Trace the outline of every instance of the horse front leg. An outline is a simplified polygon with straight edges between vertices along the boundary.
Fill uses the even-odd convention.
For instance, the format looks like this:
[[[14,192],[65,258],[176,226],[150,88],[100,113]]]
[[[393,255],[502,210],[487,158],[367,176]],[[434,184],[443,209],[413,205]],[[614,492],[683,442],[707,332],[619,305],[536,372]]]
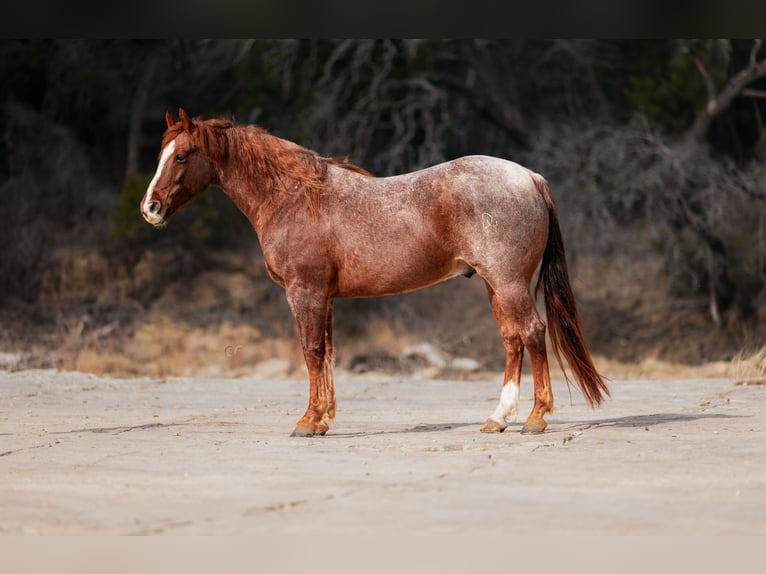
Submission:
[[[325,373],[324,371],[327,407],[325,422],[331,422],[335,419],[336,405],[333,377],[334,357],[333,336],[332,332],[333,324],[333,302],[331,299],[328,304],[327,310],[325,338]]]
[[[287,290],[287,298],[298,326],[302,348],[309,375],[309,404],[305,413],[297,423],[291,436],[307,436],[324,435],[330,427],[327,422],[330,418],[330,403],[328,395],[326,359],[327,352],[326,339],[329,298],[308,287],[294,287]]]

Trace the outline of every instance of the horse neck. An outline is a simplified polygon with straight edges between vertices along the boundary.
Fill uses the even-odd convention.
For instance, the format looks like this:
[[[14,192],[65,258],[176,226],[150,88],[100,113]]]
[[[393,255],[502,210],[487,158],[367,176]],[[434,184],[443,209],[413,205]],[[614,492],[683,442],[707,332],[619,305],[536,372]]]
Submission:
[[[258,231],[261,212],[266,199],[265,194],[261,194],[255,189],[252,181],[248,179],[246,175],[228,165],[218,170],[221,189],[249,220]]]
[[[222,190],[251,222],[258,233],[263,207],[270,195],[256,188],[258,184],[253,177],[253,170],[243,163],[249,160],[254,162],[256,158],[250,158],[242,153],[237,153],[236,146],[242,145],[240,139],[246,139],[246,135],[241,132],[237,138],[227,138],[225,153],[221,154],[222,158],[214,159],[219,183]],[[229,130],[242,130],[242,128],[234,127]]]
[[[301,147],[256,128],[233,127],[227,136],[225,153],[220,153],[216,164],[220,185],[224,192],[250,220],[258,235],[277,203],[287,202],[294,203],[298,197],[303,201],[303,194],[297,192],[310,188],[310,179],[314,185],[314,194],[308,191],[306,197],[314,197],[314,210],[318,209],[316,196],[318,174],[306,172],[303,177],[295,177],[284,172],[275,163],[286,157],[290,158],[293,151],[300,154]],[[287,180],[293,180],[298,187],[292,188],[292,193],[286,193],[277,187],[287,184]],[[259,170],[273,170],[268,176]]]

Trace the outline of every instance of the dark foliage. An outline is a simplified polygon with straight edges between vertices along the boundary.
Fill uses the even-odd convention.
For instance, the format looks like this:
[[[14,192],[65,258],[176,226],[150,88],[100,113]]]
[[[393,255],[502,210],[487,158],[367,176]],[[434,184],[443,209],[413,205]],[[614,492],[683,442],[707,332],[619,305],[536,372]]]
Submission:
[[[606,256],[624,246],[626,234],[663,258],[677,294],[690,291],[710,297],[711,316],[718,324],[728,309],[747,316],[763,298],[766,275],[764,168],[766,157],[766,50],[754,41],[516,40],[49,40],[0,42],[0,210],[7,219],[0,230],[0,303],[19,299],[34,302],[40,287],[40,276],[53,246],[87,241],[123,254],[168,242],[196,249],[254,243],[246,222],[215,192],[185,213],[186,222],[161,235],[143,224],[134,204],[154,167],[166,111],[181,106],[195,115],[253,123],[329,156],[350,154],[351,160],[379,175],[409,171],[465,154],[485,153],[517,160],[545,174],[560,204],[565,235],[574,252]]]

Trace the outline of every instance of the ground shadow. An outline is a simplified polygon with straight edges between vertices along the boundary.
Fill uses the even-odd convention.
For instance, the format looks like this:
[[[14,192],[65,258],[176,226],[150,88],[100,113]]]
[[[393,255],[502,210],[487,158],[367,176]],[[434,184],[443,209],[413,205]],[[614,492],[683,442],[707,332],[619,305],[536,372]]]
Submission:
[[[658,413],[651,414],[588,420],[563,421],[549,420],[549,425],[545,432],[546,435],[567,432],[574,430],[585,430],[599,427],[644,428],[657,425],[678,422],[686,422],[703,419],[716,419],[743,418],[739,416],[713,413],[683,414],[679,413]],[[476,427],[477,431],[482,426],[484,421],[479,422],[456,422],[425,424],[420,424],[402,429],[335,433],[331,431],[326,438],[349,438],[378,435],[419,433],[430,432],[441,432],[464,427]],[[517,432],[524,424],[523,420],[508,424],[507,432]]]
[[[63,434],[86,433],[107,433],[118,434],[135,430],[146,430],[158,428],[164,428],[178,426],[187,426],[189,423],[175,422],[169,423],[150,423],[138,425],[127,426],[101,427],[79,429],[75,429],[64,431],[55,431],[48,434]]]
[[[549,420],[549,425],[545,432],[547,435],[609,426],[627,428],[646,427],[675,422],[685,422],[702,419],[741,418],[741,416],[712,413],[684,414],[676,413],[658,413],[652,414],[588,420],[563,421]],[[325,438],[353,438],[380,435],[388,435],[442,432],[465,427],[474,427],[478,430],[485,421],[473,422],[426,423],[399,429],[341,432],[330,432]],[[179,422],[161,423],[157,422],[138,425],[76,429],[53,432],[49,434],[100,433],[119,434],[135,430],[144,430],[182,426],[188,426],[190,422]],[[523,425],[523,420],[508,424],[507,432],[517,432]]]
[[[564,432],[576,428],[586,429],[604,426],[612,426],[625,428],[646,427],[675,422],[686,422],[703,419],[716,419],[741,418],[741,416],[716,413],[700,413],[692,414],[670,413],[654,413],[656,414],[636,415],[601,419],[574,421],[549,421],[549,426],[546,432]]]
[[[413,427],[409,427],[401,429],[391,430],[360,431],[356,432],[342,432],[336,433],[331,431],[331,434],[326,435],[327,438],[352,438],[356,437],[380,435],[440,432],[451,430],[457,428],[474,426],[478,428],[484,423],[483,422],[457,422],[426,424],[419,424]]]

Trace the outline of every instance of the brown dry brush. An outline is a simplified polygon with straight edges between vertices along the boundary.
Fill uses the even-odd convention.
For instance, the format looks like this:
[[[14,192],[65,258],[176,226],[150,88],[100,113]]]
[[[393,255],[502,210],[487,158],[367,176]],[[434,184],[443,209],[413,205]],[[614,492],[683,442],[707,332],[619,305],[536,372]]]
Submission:
[[[691,59],[705,87],[707,99],[688,128],[680,133],[667,132],[639,113],[626,125],[611,121],[598,124],[568,121],[562,125],[544,124],[527,162],[549,177],[568,217],[564,218],[576,236],[574,250],[605,254],[635,249],[635,239],[663,258],[672,297],[704,296],[710,317],[718,328],[733,321],[752,326],[758,319],[757,310],[766,303],[766,175],[763,152],[766,147],[766,130],[758,102],[766,93],[752,87],[766,77],[766,63],[760,39],[738,48],[746,57],[733,58],[733,46],[729,40],[677,41],[678,54]],[[749,149],[744,149],[741,137],[729,138],[728,150],[720,144],[725,125],[731,133],[734,127],[759,134]]]
[[[100,185],[94,177],[91,162],[86,152],[68,127],[53,121],[21,103],[11,101],[0,111],[4,117],[8,175],[0,184],[0,211],[7,216],[0,230],[0,294],[5,304],[32,303],[37,299],[43,274],[50,264],[50,256],[58,241],[65,237],[79,237],[82,243],[95,238],[87,231],[92,224],[98,227],[103,214],[112,205],[109,190]]]
[[[748,95],[765,68],[759,57],[760,42],[753,43],[748,60],[734,62],[728,41],[687,41],[674,43],[679,54],[691,58],[704,83],[707,100],[686,132],[669,132],[638,113],[629,122],[622,121],[602,82],[616,58],[614,48],[597,41],[554,41],[547,43],[484,41],[431,42],[419,40],[340,40],[328,42],[281,42],[273,45],[268,57],[281,76],[283,96],[292,101],[311,91],[289,130],[301,135],[301,142],[330,154],[347,154],[380,176],[421,168],[466,153],[488,153],[518,160],[546,175],[560,204],[570,257],[589,255],[603,258],[634,253],[663,259],[671,301],[691,301],[719,327],[732,323],[752,324],[766,295],[766,245],[764,239],[764,169],[759,159],[735,158],[708,145],[711,126],[730,109],[739,94]],[[547,110],[557,108],[564,111],[548,119],[524,103],[534,93],[541,97],[540,105]],[[763,125],[756,113],[757,130]]]
[[[117,106],[122,90],[110,92],[117,125],[124,125],[126,169],[153,169],[157,150],[157,123],[170,105],[168,93],[191,98],[195,115],[233,115],[241,122],[254,122],[327,156],[350,155],[350,159],[380,176],[416,170],[462,154],[485,153],[516,160],[546,175],[559,206],[568,256],[622,257],[640,254],[662,258],[672,300],[695,298],[716,325],[751,321],[766,302],[765,121],[759,114],[764,93],[756,88],[766,77],[763,49],[759,41],[734,45],[726,41],[687,41],[674,43],[679,54],[692,60],[707,99],[686,132],[666,132],[653,120],[637,114],[625,121],[625,103],[614,97],[626,74],[618,43],[593,40],[530,41],[516,40],[385,40],[219,41],[211,40],[116,46],[133,65],[119,77],[129,77],[135,86]],[[92,237],[89,233],[103,233],[106,215],[116,202],[116,193],[90,176],[96,163],[63,118],[42,120],[41,112],[13,102],[5,106],[4,134],[10,151],[9,177],[0,183],[0,208],[14,215],[0,231],[0,293],[6,303],[10,297],[34,301],[52,237]],[[760,135],[744,154],[730,154],[710,144],[723,131],[721,119],[744,105],[753,107],[746,121]],[[381,302],[379,310],[407,316],[407,298]],[[133,251],[158,247],[126,244]],[[248,229],[247,238],[238,245],[253,245]],[[49,224],[64,226],[62,236]],[[92,49],[80,45],[80,55]]]
[[[766,301],[766,170],[758,161],[741,167],[726,158],[713,158],[703,146],[688,146],[684,140],[672,142],[639,116],[626,127],[557,126],[545,129],[529,161],[548,176],[568,228],[570,251],[574,258],[580,253],[600,254],[606,258],[621,253],[655,253],[663,258],[672,296],[684,298],[690,295],[706,297],[711,320],[720,326],[726,313],[747,323],[756,319],[755,309]]]
[[[325,155],[347,155],[378,175],[388,175],[409,171],[445,160],[445,144],[451,123],[446,106],[446,94],[429,78],[429,66],[422,62],[428,49],[427,42],[416,40],[367,40],[303,41],[294,40],[276,43],[268,49],[264,59],[280,78],[282,98],[302,108],[291,123],[282,126],[286,132],[296,134],[303,146],[319,150]]]

